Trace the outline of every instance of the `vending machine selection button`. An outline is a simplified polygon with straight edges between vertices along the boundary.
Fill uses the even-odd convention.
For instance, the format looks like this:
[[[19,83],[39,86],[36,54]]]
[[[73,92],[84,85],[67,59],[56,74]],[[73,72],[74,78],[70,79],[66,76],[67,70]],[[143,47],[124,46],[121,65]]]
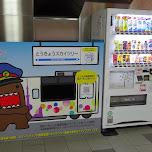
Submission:
[[[144,81],[149,81],[149,75],[144,75]]]
[[[151,70],[150,68],[149,73],[152,74],[152,69]]]
[[[143,76],[141,75],[139,76],[137,76],[137,80],[139,81],[143,81]]]

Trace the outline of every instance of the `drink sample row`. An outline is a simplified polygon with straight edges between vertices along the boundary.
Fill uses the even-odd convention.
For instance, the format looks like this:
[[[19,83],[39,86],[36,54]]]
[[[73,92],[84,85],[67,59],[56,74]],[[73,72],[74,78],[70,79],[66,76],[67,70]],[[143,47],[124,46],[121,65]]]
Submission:
[[[133,40],[129,41],[124,41],[114,40],[114,46],[115,46],[114,50],[152,50],[152,39],[150,39],[149,42],[145,41],[142,42],[142,41]]]
[[[113,64],[126,63],[152,63],[152,55],[150,54],[124,54],[120,55],[119,53],[119,55],[115,54],[113,54]]]
[[[115,31],[118,32],[143,32],[147,31],[145,32],[152,32],[152,17],[148,17],[136,16],[115,16]]]

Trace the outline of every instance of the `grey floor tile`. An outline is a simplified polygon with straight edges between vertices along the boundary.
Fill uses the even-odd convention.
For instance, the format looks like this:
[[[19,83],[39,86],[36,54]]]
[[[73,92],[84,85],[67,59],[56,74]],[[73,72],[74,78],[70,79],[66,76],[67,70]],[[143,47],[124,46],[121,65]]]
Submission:
[[[23,145],[23,152],[45,152],[45,146],[42,144],[38,145]]]
[[[139,152],[152,152],[152,145],[142,145],[140,146],[135,146]]]
[[[87,142],[93,151],[98,150],[104,149],[108,149],[112,148],[112,147],[108,141],[106,140],[106,136],[105,138],[102,134],[98,133],[94,133],[96,134],[90,134],[84,135]]]
[[[114,148],[116,152],[140,152],[133,146],[118,146]]]
[[[139,127],[137,128],[140,134],[145,134],[152,133],[152,127],[148,126],[143,126],[145,127]]]
[[[4,149],[5,146],[5,148],[7,151],[8,152],[12,152],[10,151],[15,152],[22,152],[22,147],[23,149],[22,145],[22,141],[9,141],[11,142],[6,142],[2,143]]]
[[[112,136],[106,137],[106,138],[113,147],[114,148],[116,152],[138,152],[136,148],[132,145],[131,144],[125,137],[121,135],[116,135],[118,136]]]
[[[144,134],[142,135],[152,143],[152,133],[148,133],[150,134]]]
[[[44,139],[42,138],[38,139],[33,139],[25,140],[23,141],[23,145],[31,145],[44,144]]]
[[[67,143],[69,151],[72,152],[92,152],[92,151],[88,144],[87,145],[87,141],[86,141],[84,136],[82,135],[74,135],[70,136],[66,136],[65,139]]]
[[[100,150],[92,151],[93,152],[117,152],[113,149],[102,149],[104,150]]]
[[[150,144],[152,143],[143,136],[143,135],[138,132],[133,133],[135,132],[129,132],[122,134],[130,141],[132,145],[141,145]]]
[[[140,134],[152,133],[152,127],[148,126],[138,126],[136,127],[128,127],[116,129],[116,130],[119,134],[130,133],[137,134],[135,133]]]
[[[6,148],[3,143],[0,143],[0,152],[8,152]]]
[[[52,138],[46,138],[44,139],[45,143],[45,146],[46,152],[69,152],[67,144],[64,137],[54,137]]]

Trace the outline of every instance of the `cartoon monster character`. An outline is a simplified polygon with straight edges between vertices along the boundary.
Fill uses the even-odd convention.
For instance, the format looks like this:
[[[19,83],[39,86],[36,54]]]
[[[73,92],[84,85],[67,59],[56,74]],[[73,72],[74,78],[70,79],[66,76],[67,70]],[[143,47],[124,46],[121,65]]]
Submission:
[[[21,77],[23,72],[22,70],[11,65],[7,63],[0,63],[0,131],[4,131],[7,127],[10,124],[14,124],[16,125],[16,129],[24,129],[29,128],[28,122],[31,118],[31,115],[27,112],[29,112],[29,107],[25,105],[25,100],[23,88],[21,82],[23,81],[19,78]]]

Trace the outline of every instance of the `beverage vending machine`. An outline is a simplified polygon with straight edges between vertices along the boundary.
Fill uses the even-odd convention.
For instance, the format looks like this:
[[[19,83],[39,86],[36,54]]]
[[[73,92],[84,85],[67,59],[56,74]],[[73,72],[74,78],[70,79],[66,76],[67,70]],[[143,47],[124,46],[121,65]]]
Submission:
[[[102,122],[102,128],[104,129],[120,127],[142,125],[148,124],[152,124],[152,11],[139,10],[121,9],[106,9],[108,10],[98,12],[92,16],[92,40],[96,40],[105,39],[105,56],[104,79],[103,109]]]

